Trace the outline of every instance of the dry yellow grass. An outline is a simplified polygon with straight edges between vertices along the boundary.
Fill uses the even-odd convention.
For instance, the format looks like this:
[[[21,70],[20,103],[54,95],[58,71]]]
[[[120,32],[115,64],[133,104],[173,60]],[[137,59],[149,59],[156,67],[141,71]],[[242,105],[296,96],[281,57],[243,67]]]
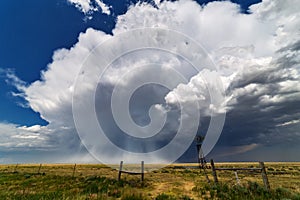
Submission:
[[[122,174],[122,179],[134,184],[130,186],[136,191],[141,193],[152,199],[162,193],[176,196],[185,195],[195,199],[202,199],[198,192],[192,188],[200,187],[206,183],[206,180],[203,171],[192,167],[197,167],[198,163],[181,163],[179,164],[174,164],[158,170],[152,171],[150,170],[159,166],[157,165],[145,165],[146,170],[151,172],[145,174],[145,187],[140,187],[134,188],[134,185],[140,181],[140,177],[124,174]],[[43,184],[47,177],[51,177],[55,176],[62,177],[72,177],[73,175],[74,164],[42,164],[40,173],[44,174],[43,178],[33,175],[38,172],[40,164],[19,164],[18,166],[14,165],[0,165],[0,174],[11,174],[11,177],[16,170],[18,175],[24,175],[28,174],[34,177],[28,187],[23,186],[22,180],[14,181],[0,181],[0,192],[9,189],[13,190],[21,190],[25,188],[27,193],[36,192],[35,184]],[[276,188],[281,187],[286,188],[294,192],[300,193],[300,162],[291,162],[287,163],[281,162],[271,162],[265,164],[271,188]],[[117,180],[118,175],[118,171],[101,164],[77,164],[74,175],[76,180],[81,180],[91,177],[105,177],[111,179]],[[250,173],[246,171],[238,171],[239,178],[242,184],[246,183],[249,181],[256,182],[263,185],[261,175],[260,173]],[[236,184],[235,176],[233,171],[218,171],[218,177],[220,182],[232,185]],[[246,162],[244,163],[216,163],[216,167],[258,167],[258,162]],[[80,193],[82,189],[67,184],[70,190]],[[53,182],[54,185],[49,185],[49,190],[57,190],[56,182]],[[210,169],[207,169],[208,175],[211,181],[213,180]],[[24,181],[28,181],[26,178]],[[138,170],[138,165],[136,167]]]

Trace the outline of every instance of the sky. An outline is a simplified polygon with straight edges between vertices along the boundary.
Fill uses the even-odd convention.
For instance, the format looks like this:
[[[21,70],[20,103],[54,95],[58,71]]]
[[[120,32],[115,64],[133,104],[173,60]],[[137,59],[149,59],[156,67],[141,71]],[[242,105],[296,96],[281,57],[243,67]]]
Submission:
[[[0,1],[0,163],[81,162],[105,162],[123,160],[134,161],[141,158],[111,148],[111,144],[107,139],[124,151],[144,154],[149,153],[148,161],[155,162],[173,161],[196,162],[196,148],[193,139],[196,134],[207,135],[207,142],[214,148],[207,147],[207,157],[220,161],[300,161],[300,53],[300,23],[299,0],[282,1],[278,0],[194,1],[190,0],[168,1],[118,1],[82,0],[10,1]],[[100,76],[101,66],[95,69],[90,66],[105,64],[118,53],[123,56],[111,60],[110,66]],[[172,143],[174,139],[173,149],[155,154],[159,149]],[[132,51],[127,51],[146,44],[154,48]],[[98,125],[103,133],[99,139],[95,139]],[[179,156],[171,153],[174,149],[178,150]],[[124,93],[135,89],[129,96]],[[143,30],[140,35],[135,29]],[[165,30],[154,32],[155,28]],[[128,109],[130,117],[126,116]],[[213,134],[207,134],[211,129]]]

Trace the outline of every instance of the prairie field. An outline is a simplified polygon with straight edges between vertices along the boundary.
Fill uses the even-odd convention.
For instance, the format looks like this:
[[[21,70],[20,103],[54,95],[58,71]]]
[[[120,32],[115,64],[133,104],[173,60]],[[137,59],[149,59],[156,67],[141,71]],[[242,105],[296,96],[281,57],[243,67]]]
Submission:
[[[234,171],[217,171],[218,183],[214,183],[211,168],[206,169],[210,182],[209,184],[202,169],[197,168],[198,164],[174,164],[157,170],[151,171],[151,165],[145,165],[145,170],[144,181],[141,181],[141,175],[131,175],[122,173],[121,180],[118,180],[118,171],[101,164],[58,164],[30,164],[0,165],[0,199],[94,199],[155,199],[159,200],[168,199],[263,199],[300,199],[300,163],[296,162],[283,163],[277,162],[270,162],[265,164],[267,174],[271,190],[267,190],[264,186],[261,173],[250,171],[237,171],[238,181]],[[216,168],[249,168],[258,167],[258,162],[248,163],[215,163]]]

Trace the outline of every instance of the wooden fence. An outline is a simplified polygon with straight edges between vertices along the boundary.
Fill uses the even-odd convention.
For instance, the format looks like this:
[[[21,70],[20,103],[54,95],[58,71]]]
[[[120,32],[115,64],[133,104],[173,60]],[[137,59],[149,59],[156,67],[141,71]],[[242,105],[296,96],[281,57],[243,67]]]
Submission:
[[[215,183],[218,183],[217,171],[223,171],[221,170],[228,171],[235,171],[235,175],[238,183],[239,181],[237,174],[237,171],[249,171],[261,173],[263,182],[266,189],[269,190],[270,190],[270,187],[266,171],[265,167],[264,162],[259,162],[259,166],[261,167],[255,168],[254,167],[248,168],[216,168],[214,162],[212,158],[211,161],[211,165],[212,173],[214,180]]]
[[[123,170],[123,161],[121,161],[120,164],[119,172],[118,177],[119,182],[121,179],[121,174],[124,173],[132,175],[141,175],[141,180],[143,183],[144,179],[144,161],[141,161],[141,172],[136,172]]]

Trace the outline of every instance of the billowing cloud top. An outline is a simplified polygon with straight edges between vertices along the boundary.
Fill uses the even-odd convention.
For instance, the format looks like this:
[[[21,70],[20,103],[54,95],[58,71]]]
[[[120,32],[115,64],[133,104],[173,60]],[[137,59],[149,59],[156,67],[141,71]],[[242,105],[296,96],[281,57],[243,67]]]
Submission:
[[[127,55],[126,59],[117,61],[104,75],[102,81],[105,87],[100,95],[103,95],[118,83],[124,74],[132,73],[132,77],[146,78],[149,74],[146,68],[141,70],[135,70],[136,66],[145,63],[159,62],[166,71],[170,66],[180,69],[190,77],[189,82],[180,84],[168,91],[161,89],[156,89],[153,95],[161,99],[155,103],[155,108],[161,112],[167,112],[175,108],[179,102],[189,107],[189,102],[197,102],[200,107],[202,119],[199,129],[211,115],[216,115],[227,112],[226,122],[219,146],[228,148],[231,153],[227,154],[242,153],[249,151],[249,159],[253,158],[251,153],[254,149],[272,147],[276,153],[284,147],[295,147],[299,144],[300,112],[300,34],[300,14],[298,8],[300,4],[299,0],[266,0],[250,7],[250,14],[242,14],[238,5],[230,2],[212,2],[202,7],[192,0],[180,0],[174,2],[164,1],[157,4],[157,8],[144,3],[131,6],[124,15],[118,16],[116,25],[112,35],[90,28],[80,35],[77,43],[70,49],[60,49],[54,52],[53,60],[42,73],[42,79],[26,86],[10,73],[10,78],[14,80],[19,90],[33,110],[40,113],[42,118],[49,122],[48,126],[21,127],[11,124],[1,124],[6,133],[5,139],[0,148],[14,149],[20,146],[24,148],[43,148],[51,149],[55,152],[65,151],[71,154],[71,159],[77,159],[85,153],[77,136],[72,114],[72,97],[74,90],[74,83],[85,59],[96,46],[127,31],[147,27],[157,27],[177,31],[186,35],[201,45],[217,66],[217,70],[203,70],[198,73],[188,68],[188,63],[176,56],[172,56],[145,51]],[[100,6],[103,13],[109,14],[109,8],[99,0],[92,2],[88,0],[68,0],[85,13],[96,11]],[[226,97],[222,102],[212,103],[206,84],[212,87],[219,87],[214,80],[215,75],[221,77]],[[136,122],[145,125],[148,119],[143,107],[149,104],[142,95],[137,95],[135,102],[146,102],[139,108],[133,109]],[[287,157],[272,157],[268,151],[260,155],[265,159],[281,159],[300,160],[299,154],[292,153]],[[168,121],[167,133],[177,127],[177,120]],[[99,76],[94,76],[95,80],[87,80],[86,85],[87,91],[90,83],[98,82]],[[122,84],[131,84],[130,75]],[[203,80],[205,74],[211,80]],[[93,158],[86,157],[87,162]],[[101,112],[107,112],[104,107]]]
[[[93,0],[95,1],[87,0],[69,0],[67,1],[75,5],[79,10],[85,14],[93,14],[91,13],[99,11],[99,7],[101,12],[105,14],[110,15],[110,10],[109,6],[108,6],[100,0]]]

